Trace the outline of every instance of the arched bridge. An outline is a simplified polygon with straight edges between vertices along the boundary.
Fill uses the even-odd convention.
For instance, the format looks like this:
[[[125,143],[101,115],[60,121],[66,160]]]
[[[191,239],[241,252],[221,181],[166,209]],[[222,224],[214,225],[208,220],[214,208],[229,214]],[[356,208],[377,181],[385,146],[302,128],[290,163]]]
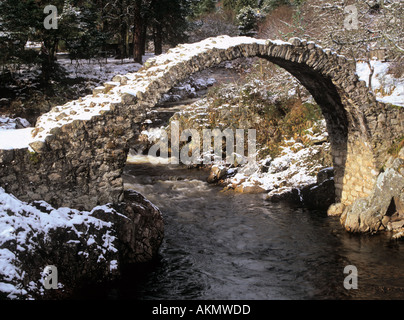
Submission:
[[[93,96],[88,96],[54,108],[49,113],[42,115],[33,131],[29,149],[0,150],[0,186],[23,200],[44,200],[56,206],[65,206],[81,209],[89,209],[100,204],[121,202],[123,195],[123,184],[122,175],[129,149],[129,143],[139,134],[142,123],[163,94],[169,91],[177,82],[185,79],[193,73],[240,57],[260,57],[272,62],[287,70],[307,88],[321,108],[325,118],[331,143],[335,173],[336,201],[349,204],[358,198],[369,195],[386,157],[388,149],[396,137],[404,135],[404,109],[378,102],[364,82],[359,80],[350,62],[344,57],[310,42],[294,38],[287,42],[255,39],[246,37],[235,37],[222,36],[215,38],[210,38],[198,43],[181,45],[160,56],[148,60],[139,72],[115,77],[113,81],[96,90]]]

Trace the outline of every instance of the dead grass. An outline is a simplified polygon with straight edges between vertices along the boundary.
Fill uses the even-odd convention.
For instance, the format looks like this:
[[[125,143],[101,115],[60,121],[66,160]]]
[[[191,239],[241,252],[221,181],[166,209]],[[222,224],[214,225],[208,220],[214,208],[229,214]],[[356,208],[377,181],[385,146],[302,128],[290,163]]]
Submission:
[[[402,61],[396,61],[391,63],[389,67],[388,74],[390,74],[394,77],[396,78],[400,78],[404,77],[404,59],[400,60]]]
[[[293,8],[289,6],[280,6],[268,14],[263,22],[259,25],[258,32],[258,38],[281,39],[286,40],[291,37],[295,30],[294,21],[294,16],[295,12]]]

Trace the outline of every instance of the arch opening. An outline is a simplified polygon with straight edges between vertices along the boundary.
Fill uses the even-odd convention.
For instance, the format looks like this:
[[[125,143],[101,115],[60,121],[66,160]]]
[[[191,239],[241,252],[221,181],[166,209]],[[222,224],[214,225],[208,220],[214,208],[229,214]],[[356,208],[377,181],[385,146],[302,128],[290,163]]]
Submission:
[[[317,103],[321,110],[326,122],[327,131],[329,135],[331,146],[331,151],[333,160],[334,176],[335,181],[342,182],[344,175],[344,166],[347,156],[348,132],[348,118],[340,95],[336,87],[329,78],[324,77],[323,75],[304,64],[293,62],[283,59],[259,55],[254,57],[266,60],[282,68],[291,74],[307,90]],[[186,75],[189,77],[203,70],[213,68],[224,62],[231,61],[232,59],[220,60],[217,63],[213,64],[206,68],[201,67],[194,72]],[[336,201],[341,200],[342,188],[342,184],[336,187]],[[177,83],[184,80],[185,76],[175,82]],[[161,95],[169,92],[171,88],[167,89]]]

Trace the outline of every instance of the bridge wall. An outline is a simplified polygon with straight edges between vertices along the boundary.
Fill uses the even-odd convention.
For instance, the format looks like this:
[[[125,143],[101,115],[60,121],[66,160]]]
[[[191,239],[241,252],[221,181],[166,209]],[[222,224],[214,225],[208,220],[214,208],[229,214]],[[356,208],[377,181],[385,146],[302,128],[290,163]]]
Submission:
[[[397,137],[404,135],[404,108],[395,108],[376,101],[374,95],[370,93],[364,82],[359,80],[347,59],[332,52],[298,39],[291,39],[289,43],[266,41],[242,37],[238,38],[218,37],[190,45],[182,45],[165,54],[149,60],[138,73],[115,77],[113,82],[97,89],[94,94],[98,102],[85,103],[91,98],[78,100],[55,108],[40,118],[34,131],[30,149],[0,150],[0,186],[23,200],[44,200],[57,207],[64,206],[88,210],[100,204],[121,202],[123,194],[122,174],[130,143],[140,133],[142,124],[163,93],[167,92],[179,81],[183,80],[193,73],[239,57],[261,57],[273,62],[284,68],[296,77],[311,93],[321,108],[325,117],[331,142],[335,171],[336,201],[350,204],[357,198],[367,196],[372,188],[386,158],[388,149]]]

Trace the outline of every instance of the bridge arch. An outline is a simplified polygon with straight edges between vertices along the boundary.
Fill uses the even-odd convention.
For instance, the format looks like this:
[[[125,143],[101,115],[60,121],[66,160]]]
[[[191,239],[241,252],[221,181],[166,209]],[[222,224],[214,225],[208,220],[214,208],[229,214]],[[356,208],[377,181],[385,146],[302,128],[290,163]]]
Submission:
[[[404,119],[402,110],[392,108],[378,101],[356,74],[355,70],[347,59],[329,50],[325,50],[314,43],[294,38],[287,42],[255,39],[246,37],[235,37],[221,36],[193,44],[181,45],[164,54],[148,60],[138,73],[117,76],[103,87],[96,89],[93,95],[54,108],[39,119],[32,133],[31,150],[0,150],[0,174],[2,178],[0,185],[23,200],[44,200],[56,206],[66,206],[88,210],[97,205],[122,201],[123,193],[122,174],[130,144],[140,132],[140,127],[162,95],[170,90],[177,82],[185,79],[191,74],[227,61],[242,57],[260,57],[272,62],[287,70],[305,86],[322,109],[330,136],[335,173],[336,201],[348,204],[359,198],[370,194],[391,142],[395,136],[404,134],[403,123]],[[383,130],[382,121],[392,124],[390,130]]]

